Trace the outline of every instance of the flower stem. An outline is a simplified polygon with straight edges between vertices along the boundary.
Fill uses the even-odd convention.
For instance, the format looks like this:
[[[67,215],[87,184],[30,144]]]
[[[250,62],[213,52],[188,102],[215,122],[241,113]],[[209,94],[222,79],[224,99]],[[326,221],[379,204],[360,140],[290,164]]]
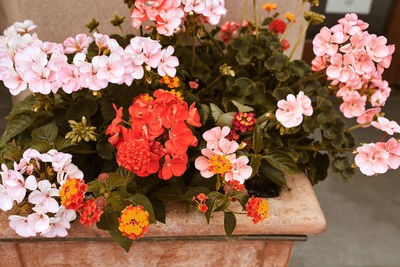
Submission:
[[[143,25],[141,25],[140,28],[140,36],[143,36]]]
[[[346,130],[349,132],[362,127],[365,126],[370,125],[370,122],[366,122],[368,123],[359,124],[351,127]]]
[[[209,89],[214,85],[222,78],[222,74],[221,74],[213,81],[205,88],[198,91],[198,93],[203,92],[204,90],[204,92],[208,90]]]
[[[196,37],[197,36],[193,35],[192,46],[192,65],[191,67],[192,71],[193,71],[195,67],[196,53]]]
[[[119,30],[120,28],[121,35],[124,39],[126,36],[123,30],[121,25],[118,25]]]
[[[325,76],[325,73],[326,69],[322,69],[324,70],[321,70],[317,72],[315,72],[308,76],[302,79],[290,86],[292,88],[307,81],[314,79],[317,79],[321,78]]]
[[[257,10],[256,0],[253,0],[253,5],[254,17],[256,29],[256,39],[258,42],[259,34],[259,27],[258,23]]]
[[[386,131],[384,135],[380,141],[381,143],[383,141],[388,134]]]
[[[245,0],[245,2],[242,12],[241,16],[240,25],[243,25],[243,21],[244,21],[247,10],[248,4],[248,0]]]
[[[285,30],[280,39],[281,42],[285,37],[290,27],[296,19],[299,14],[302,10],[304,6],[304,1],[301,1],[301,3],[296,12],[293,19],[289,22]]]
[[[289,56],[289,59],[291,59],[298,46],[302,40],[305,35],[310,24],[310,22],[307,22],[307,23],[304,28],[297,40],[294,47],[293,48]]]

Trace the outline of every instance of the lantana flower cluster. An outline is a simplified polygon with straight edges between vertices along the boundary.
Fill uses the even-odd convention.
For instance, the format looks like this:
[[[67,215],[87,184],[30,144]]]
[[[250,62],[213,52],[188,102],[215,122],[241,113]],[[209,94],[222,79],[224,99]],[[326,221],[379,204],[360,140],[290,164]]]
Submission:
[[[170,36],[177,31],[184,21],[187,14],[195,13],[200,15],[203,21],[207,22],[210,24],[215,25],[219,23],[222,16],[223,16],[228,12],[225,8],[225,0],[184,0],[180,1],[176,0],[155,0],[151,1],[145,0],[136,0],[131,13],[132,22],[132,26],[136,29],[140,28],[145,21],[149,20],[155,23],[157,31],[160,35]]]
[[[146,234],[149,224],[149,214],[143,207],[139,205],[135,207],[129,204],[121,213],[121,215],[118,219],[119,223],[119,230],[122,234],[130,239],[134,240],[134,239],[142,237],[145,232]]]
[[[106,134],[111,135],[108,142],[117,148],[117,161],[119,165],[141,177],[145,177],[151,174],[157,173],[160,178],[165,180],[169,179],[173,176],[181,176],[186,170],[188,161],[188,157],[186,153],[189,146],[197,146],[198,141],[188,126],[201,127],[200,117],[194,103],[190,106],[184,101],[179,92],[160,89],[153,93],[154,98],[147,94],[138,96],[130,107],[129,110],[131,124],[129,129],[121,125],[122,119],[122,107],[117,112],[117,116],[107,130]]]
[[[4,211],[13,210],[18,214],[9,216],[10,221],[9,226],[19,235],[25,237],[35,236],[39,234],[44,237],[67,236],[67,231],[70,227],[70,222],[76,219],[76,212],[72,209],[60,204],[57,200],[59,197],[59,187],[63,185],[67,179],[74,177],[77,179],[83,179],[83,174],[71,161],[72,155],[52,150],[41,155],[37,150],[29,149],[23,153],[23,157],[18,163],[14,163],[14,169],[9,169],[4,163],[0,173],[2,180],[0,187],[0,209]],[[56,181],[51,183],[52,179]]]
[[[284,127],[289,128],[295,127],[301,124],[303,120],[303,115],[307,116],[311,116],[313,113],[312,103],[309,97],[305,95],[303,91],[300,91],[297,96],[290,94],[287,96],[286,100],[282,99],[277,104],[278,108],[276,112],[276,118]]]
[[[43,42],[34,34],[27,33],[36,28],[32,21],[26,21],[22,23],[16,23],[5,30],[3,36],[0,37],[0,78],[9,89],[11,94],[16,95],[23,91],[28,89],[32,92],[46,94],[55,93],[60,89],[69,94],[84,88],[96,91],[106,88],[109,83],[131,85],[133,80],[144,78],[144,66],[157,69],[159,75],[163,76],[168,75],[172,78],[176,73],[176,68],[179,64],[178,59],[171,55],[175,52],[172,46],[163,49],[160,43],[147,37],[135,37],[131,39],[130,43],[125,49],[120,46],[117,41],[106,35],[95,33],[93,37],[83,34],[79,34],[75,37],[68,37],[63,43]],[[99,53],[91,59],[87,54],[89,45],[94,41]],[[68,54],[72,54],[72,61],[68,60]]]
[[[253,223],[256,224],[263,221],[264,219],[268,218],[269,212],[269,206],[267,200],[256,197],[251,197],[253,198],[250,198],[246,206],[247,214],[247,216],[252,218]]]
[[[210,178],[217,174],[223,177],[225,182],[232,181],[232,180],[237,181],[241,184],[252,175],[252,168],[248,166],[249,160],[246,156],[235,156],[240,144],[233,140],[231,141],[226,138],[232,130],[226,126],[221,129],[220,127],[216,127],[203,133],[203,138],[207,143],[207,147],[201,150],[202,155],[195,160],[195,166],[204,178]]]
[[[382,80],[382,75],[385,69],[389,67],[395,50],[395,45],[387,45],[387,39],[383,36],[367,33],[366,29],[370,26],[365,22],[360,20],[356,14],[346,14],[346,16],[338,21],[339,23],[331,28],[323,27],[313,40],[313,49],[316,56],[312,63],[312,67],[315,72],[326,68],[326,73],[332,85],[337,85],[339,90],[335,94],[344,101],[340,108],[346,118],[351,118],[355,117],[359,118],[359,123],[364,123],[372,121],[372,116],[365,116],[366,113],[379,113],[378,109],[385,105],[386,101],[390,94],[391,89],[386,81]],[[366,110],[367,102],[371,105],[374,110]],[[371,121],[366,121],[367,117]]]

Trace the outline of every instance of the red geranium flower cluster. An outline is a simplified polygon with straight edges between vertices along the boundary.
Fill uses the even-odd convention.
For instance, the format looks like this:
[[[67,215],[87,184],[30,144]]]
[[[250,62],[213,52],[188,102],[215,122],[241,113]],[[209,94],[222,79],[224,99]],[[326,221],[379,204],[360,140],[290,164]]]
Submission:
[[[117,148],[117,161],[119,165],[141,177],[145,177],[151,174],[157,173],[160,178],[165,180],[169,179],[173,176],[181,176],[186,170],[188,159],[186,152],[189,146],[197,146],[198,141],[187,124],[197,127],[201,127],[200,117],[194,103],[190,106],[184,101],[179,92],[159,89],[153,93],[154,98],[146,94],[138,96],[129,108],[130,120],[130,129],[121,125],[122,119],[122,108],[118,109],[114,106],[117,112],[117,116],[107,130],[106,134],[111,135],[108,142]]]
[[[279,19],[274,19],[269,25],[269,30],[270,30],[276,33],[284,33],[286,29],[287,25],[286,24],[283,20]]]

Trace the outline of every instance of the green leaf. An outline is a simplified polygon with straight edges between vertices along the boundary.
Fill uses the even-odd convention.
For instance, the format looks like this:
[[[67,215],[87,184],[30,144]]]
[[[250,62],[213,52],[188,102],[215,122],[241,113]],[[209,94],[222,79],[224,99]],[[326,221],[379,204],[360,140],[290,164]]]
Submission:
[[[138,205],[142,206],[144,210],[146,210],[149,214],[149,222],[152,224],[156,223],[156,219],[153,208],[152,204],[150,201],[145,195],[137,193],[128,199],[131,202],[136,205]]]
[[[92,181],[87,184],[88,186],[86,192],[90,192],[95,194],[96,197],[99,193],[101,189],[105,189],[105,183],[103,182],[97,181],[99,180],[96,180]]]
[[[41,153],[45,153],[52,149],[53,148],[48,142],[44,141],[32,141],[30,147],[37,150]]]
[[[171,201],[182,200],[184,195],[180,186],[176,184],[174,184],[162,188],[158,191],[153,194],[154,196],[163,201]]]
[[[277,151],[272,151],[269,153],[263,156],[263,158],[267,160],[272,166],[288,174],[294,174],[298,173],[298,169],[297,165],[292,158],[286,152],[282,151],[279,151],[275,150]]]
[[[277,88],[273,91],[273,95],[277,100],[286,99],[287,95],[292,94],[293,94],[293,92],[290,88],[286,87],[281,87],[283,88]]]
[[[286,185],[286,181],[285,174],[281,171],[280,170],[275,168],[269,164],[266,160],[263,160],[260,166],[260,169],[263,175],[267,177],[269,179],[276,184],[281,186],[285,186]]]
[[[216,191],[213,191],[208,194],[207,193],[208,200],[207,198],[206,204],[208,208],[209,209],[205,212],[206,220],[207,218],[207,223],[211,222],[210,221],[211,214],[214,208],[215,201],[225,196],[221,193]]]
[[[250,112],[254,111],[254,108],[244,105],[234,100],[231,100],[232,103],[237,107],[239,112]]]
[[[46,142],[50,144],[54,143],[58,134],[58,129],[56,125],[51,123],[49,124],[47,124],[39,128],[34,129],[31,134],[32,139],[36,141],[42,141]]]
[[[91,98],[85,98],[73,103],[66,112],[65,117],[71,120],[73,120],[80,121],[84,115],[87,119],[88,119],[96,113],[98,108],[97,104],[95,100]]]
[[[226,210],[229,206],[231,201],[230,197],[225,196],[225,197],[223,201],[214,211],[222,211]]]
[[[245,209],[246,211],[246,206],[249,199],[249,195],[247,194],[239,193],[234,196],[241,205],[244,211]]]
[[[71,141],[70,139],[66,139],[63,137],[57,137],[54,143],[56,150],[61,151],[64,149],[69,147],[73,145],[72,143],[71,145]]]
[[[100,221],[96,223],[97,228],[101,229],[102,230],[107,230],[118,229],[119,224],[118,219],[119,215],[120,217],[120,212],[117,211],[113,209],[110,205],[106,205],[103,210],[103,212],[100,218]]]
[[[289,63],[289,59],[287,56],[280,52],[274,54],[269,58],[268,58],[264,65],[267,69],[272,70],[279,71]]]
[[[152,204],[154,212],[155,218],[156,220],[165,224],[166,222],[166,213],[165,206],[163,202],[157,198],[153,197],[150,197],[149,199]]]
[[[212,116],[213,117],[215,121],[217,121],[219,117],[223,114],[225,113],[218,107],[218,106],[213,103],[210,103],[211,112]]]
[[[117,243],[127,252],[129,252],[130,249],[133,242],[133,240],[132,240],[127,237],[123,236],[121,232],[120,232],[117,227],[116,229],[109,230],[110,235],[113,240]]]
[[[205,104],[201,104],[200,107],[200,111],[199,109],[202,124],[204,125],[206,123],[211,112],[210,108]]]
[[[236,227],[236,219],[235,215],[231,212],[224,212],[224,227],[226,234],[229,238],[231,237],[233,232]]]
[[[252,169],[252,174],[250,178],[254,177],[258,172],[259,168],[261,164],[262,157],[261,157],[254,155],[252,157],[251,155],[251,160],[250,165]]]
[[[106,187],[110,189],[110,190],[114,190],[116,188],[121,186],[125,186],[129,183],[130,179],[129,177],[123,177],[115,173],[111,173],[110,172],[109,177],[106,182]]]
[[[96,150],[99,156],[103,159],[108,160],[112,160],[114,157],[115,148],[111,145],[110,144],[107,140],[103,139],[101,140],[99,140],[96,145]]]
[[[126,207],[126,203],[123,199],[121,195],[121,190],[117,190],[119,191],[112,191],[107,199],[107,203],[111,205],[115,210],[122,210]]]
[[[1,138],[0,143],[0,144],[4,144],[8,142],[16,136],[25,130],[33,124],[35,119],[35,115],[33,114],[26,114],[22,113],[15,116],[9,121],[6,130],[5,135]]]
[[[232,128],[232,121],[236,112],[228,112],[230,113],[225,113],[220,116],[216,122],[217,125],[221,127],[227,126],[231,128]]]
[[[253,132],[253,150],[256,154],[260,153],[263,149],[263,135],[262,131],[259,126],[260,125],[256,124],[255,125]]]

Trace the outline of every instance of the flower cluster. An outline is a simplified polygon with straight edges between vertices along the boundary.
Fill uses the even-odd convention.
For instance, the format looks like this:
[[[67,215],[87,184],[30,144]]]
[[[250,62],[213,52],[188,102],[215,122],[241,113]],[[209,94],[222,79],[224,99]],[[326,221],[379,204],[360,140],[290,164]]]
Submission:
[[[3,184],[0,185],[0,207],[3,211],[12,210],[16,203],[16,210],[20,210],[19,214],[9,216],[10,226],[18,235],[26,237],[34,236],[38,233],[46,237],[52,237],[59,236],[63,237],[67,235],[66,229],[70,229],[70,222],[76,219],[76,214],[74,210],[59,204],[56,198],[59,197],[57,186],[64,184],[66,178],[73,176],[82,178],[83,174],[75,165],[71,163],[71,155],[52,150],[42,155],[37,151],[33,149],[28,149],[23,153],[23,157],[19,163],[14,163],[14,169],[8,169],[6,165],[2,165],[2,172],[0,172]],[[50,183],[51,179],[56,179],[57,183]]]
[[[239,36],[241,27],[239,23],[235,21],[226,21],[221,27],[221,28],[220,32],[222,41],[226,43],[229,43],[230,40],[235,38]],[[247,27],[249,26],[247,21],[244,20],[242,23],[242,27]]]
[[[4,30],[4,35],[0,37],[0,79],[14,96],[27,89],[35,93],[49,94],[51,92],[55,93],[60,89],[69,94],[84,88],[96,91],[106,88],[109,83],[131,85],[134,79],[141,79],[144,75],[144,64],[152,68],[157,68],[158,73],[162,76],[168,75],[172,78],[176,73],[176,68],[179,64],[178,59],[173,55],[174,49],[171,45],[164,50],[158,41],[143,37],[136,37],[131,39],[130,43],[125,49],[120,46],[117,41],[106,35],[95,33],[93,38],[84,34],[78,34],[75,38],[69,37],[62,44],[40,41],[35,33],[31,35],[27,31],[35,28],[28,20],[26,31],[19,30],[19,22]],[[99,53],[90,60],[87,56],[88,48],[93,39]],[[68,60],[67,54],[73,54],[72,61]]]
[[[273,20],[272,20],[268,27],[269,29],[270,30],[278,34],[280,33],[284,33],[286,29],[287,25],[286,24],[283,20],[279,19],[275,19]]]
[[[231,141],[226,138],[232,130],[226,126],[221,129],[220,127],[216,127],[203,133],[203,138],[207,143],[207,147],[201,150],[202,155],[195,160],[195,166],[204,178],[209,178],[217,174],[224,178],[225,182],[233,180],[238,181],[242,184],[252,175],[252,168],[248,166],[249,160],[246,156],[241,156],[237,158],[235,153],[239,147],[239,144],[235,141]]]
[[[295,127],[301,124],[303,120],[303,115],[307,116],[311,116],[313,114],[313,110],[310,98],[303,93],[305,92],[300,91],[297,96],[290,94],[288,95],[286,100],[280,100],[277,104],[278,108],[276,112],[276,118],[284,127],[288,128]]]
[[[362,146],[357,148],[357,154],[355,158],[355,164],[359,167],[361,172],[366,175],[370,176],[372,175],[386,173],[390,169],[398,169],[400,165],[400,144],[395,138],[391,138],[386,142],[380,142],[367,144],[363,144]]]
[[[186,171],[188,160],[186,152],[189,146],[197,146],[198,141],[187,124],[197,127],[201,127],[200,117],[194,103],[190,106],[184,101],[179,92],[159,89],[153,93],[154,98],[148,95],[139,95],[129,109],[131,127],[128,129],[120,124],[122,121],[122,108],[118,109],[116,118],[108,128],[106,134],[113,135],[109,138],[109,142],[117,148],[117,161],[119,165],[139,176],[144,177],[158,172],[158,176],[162,179],[166,180],[174,176],[181,176]]]
[[[239,112],[234,115],[234,119],[232,121],[235,130],[240,130],[241,132],[252,131],[254,127],[253,125],[258,121],[255,118],[255,113]]]
[[[387,45],[387,39],[382,36],[377,36],[366,31],[369,25],[358,18],[356,14],[348,14],[337,22],[339,23],[331,28],[323,27],[313,40],[313,49],[316,56],[312,63],[313,70],[318,71],[326,68],[326,73],[332,85],[338,85],[339,90],[335,94],[342,98],[344,102],[340,108],[346,118],[350,118],[363,116],[367,112],[366,105],[368,103],[374,108],[379,108],[385,105],[386,100],[389,96],[391,91],[387,81],[382,80],[382,74],[386,68],[390,66],[392,55],[395,49],[394,45]]]
[[[143,207],[139,205],[135,207],[129,205],[122,211],[121,215],[118,219],[119,223],[119,231],[125,236],[133,240],[142,237],[145,232],[146,234],[149,224],[149,213],[143,209]]]
[[[205,203],[208,198],[205,194],[201,193],[197,196],[193,196],[192,201],[196,206],[199,211],[205,213],[208,209],[207,205]]]
[[[251,217],[254,224],[256,224],[259,222],[261,222],[268,217],[269,208],[267,200],[264,200],[260,198],[251,197],[253,198],[250,198],[246,206],[247,214],[247,216]]]
[[[90,227],[94,223],[98,222],[102,213],[101,208],[96,205],[96,199],[90,199],[84,200],[86,191],[88,186],[84,183],[85,182],[81,179],[72,178],[67,180],[62,186],[59,191],[59,195],[61,199],[61,204],[67,208],[74,210],[80,214],[80,222],[85,225]]]
[[[219,23],[222,16],[226,14],[225,4],[224,0],[215,0],[211,1],[207,0],[184,0],[180,1],[174,0],[155,0],[151,1],[145,0],[136,0],[131,13],[132,25],[136,30],[147,20],[153,21],[156,25],[157,32],[162,35],[169,36],[175,33],[184,21],[186,15],[195,13],[200,15],[203,20],[213,25],[215,25]]]

